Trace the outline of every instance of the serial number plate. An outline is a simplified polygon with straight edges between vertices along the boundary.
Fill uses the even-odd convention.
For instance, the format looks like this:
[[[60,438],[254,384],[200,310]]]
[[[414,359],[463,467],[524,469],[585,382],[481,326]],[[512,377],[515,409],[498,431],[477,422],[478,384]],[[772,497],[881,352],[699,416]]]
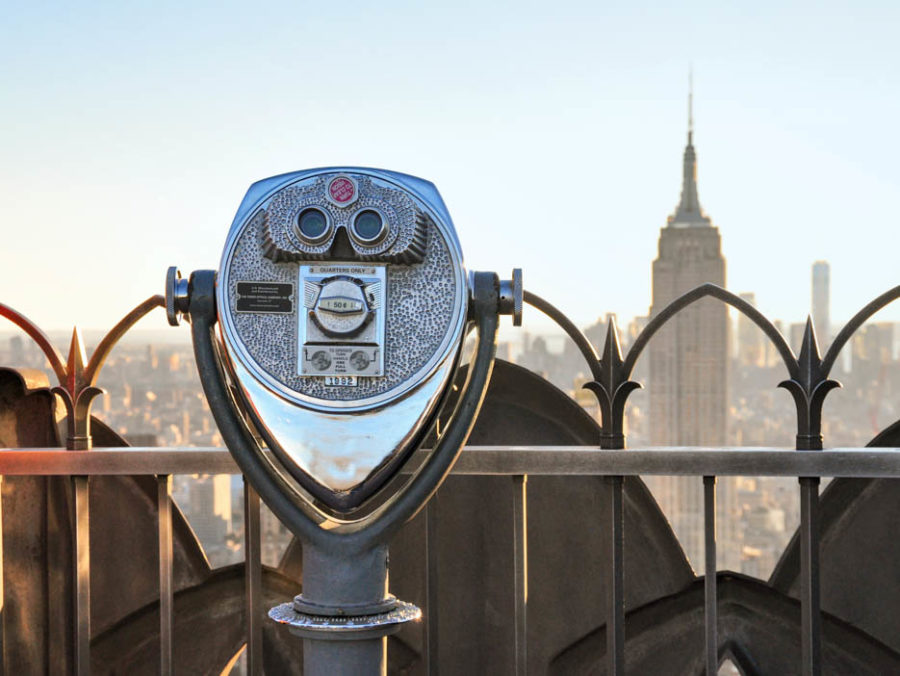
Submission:
[[[353,375],[348,375],[344,376],[324,376],[324,383],[326,386],[353,387],[357,386],[357,376]]]

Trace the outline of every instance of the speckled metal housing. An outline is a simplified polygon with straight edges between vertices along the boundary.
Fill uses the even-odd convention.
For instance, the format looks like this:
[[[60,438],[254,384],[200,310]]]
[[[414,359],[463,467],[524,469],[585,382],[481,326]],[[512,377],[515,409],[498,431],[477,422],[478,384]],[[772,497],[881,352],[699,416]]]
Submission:
[[[279,183],[257,197],[253,188],[240,210],[227,240],[219,275],[218,299],[227,350],[270,389],[291,401],[316,408],[366,408],[386,403],[420,381],[453,351],[460,338],[463,324],[466,288],[460,248],[448,216],[432,184],[390,172],[326,169],[271,179]],[[297,333],[303,306],[303,289],[297,288],[298,270],[303,261],[339,260],[343,262],[382,261],[387,263],[386,319],[383,376],[359,378],[356,387],[328,387],[323,378],[298,375]],[[341,229],[346,228],[353,215],[368,206],[376,207],[389,218],[390,230],[385,238],[369,251],[352,240],[353,257],[327,258]],[[291,312],[237,312],[237,284],[251,281],[294,285]],[[301,210],[311,205],[328,212],[336,227],[330,239],[318,246],[304,245],[291,226]],[[351,175],[359,187],[359,198],[343,210],[327,199],[325,191],[331,176]],[[428,204],[417,192],[431,190]]]
[[[216,284],[216,302],[225,364],[244,409],[280,464],[311,496],[339,512],[355,509],[392,477],[410,450],[430,426],[455,369],[467,318],[468,286],[460,249],[447,209],[433,185],[418,178],[379,170],[339,168],[298,172],[258,182],[248,191],[228,235]],[[390,230],[367,248],[353,241],[347,230],[355,214],[364,209],[377,210]],[[304,244],[294,228],[299,213],[313,207],[328,215],[330,232],[319,245]]]
[[[350,243],[354,250],[354,259],[364,261],[383,261],[409,264],[422,262],[426,255],[426,243],[431,225],[429,215],[410,195],[375,178],[363,175],[352,175],[354,185],[358,191],[358,197],[345,207],[340,206],[328,197],[328,186],[331,179],[346,175],[330,173],[284,188],[270,198],[260,214],[263,252],[266,257],[276,262],[293,261],[331,260],[334,241],[342,229],[349,232],[352,220],[359,213],[368,209],[377,210],[390,225],[388,234],[377,242],[366,244],[351,238]],[[309,244],[297,235],[294,225],[301,211],[310,207],[315,207],[327,213],[334,225],[330,236],[321,243]]]

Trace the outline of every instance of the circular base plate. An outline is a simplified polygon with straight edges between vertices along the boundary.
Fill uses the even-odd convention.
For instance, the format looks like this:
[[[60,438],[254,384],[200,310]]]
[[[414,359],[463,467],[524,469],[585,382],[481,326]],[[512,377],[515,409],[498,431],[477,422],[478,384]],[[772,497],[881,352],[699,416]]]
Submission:
[[[307,601],[301,594],[294,598],[293,605],[294,610],[300,614],[329,617],[338,616],[367,616],[385,614],[397,607],[398,601],[394,595],[388,594],[382,602],[371,604],[345,604],[341,606],[325,606]]]
[[[345,616],[329,616],[313,615],[297,612],[291,602],[281,604],[271,609],[268,614],[271,619],[281,624],[288,626],[291,632],[302,637],[324,640],[355,640],[385,636],[399,630],[404,623],[419,620],[422,614],[420,609],[411,603],[397,600],[395,608],[387,612],[371,615]]]

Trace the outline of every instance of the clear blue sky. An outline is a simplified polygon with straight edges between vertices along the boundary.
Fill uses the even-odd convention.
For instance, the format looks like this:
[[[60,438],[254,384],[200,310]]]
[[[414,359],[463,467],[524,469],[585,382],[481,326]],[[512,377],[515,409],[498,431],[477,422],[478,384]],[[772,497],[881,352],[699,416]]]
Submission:
[[[387,167],[429,178],[440,188],[456,222],[469,268],[507,270],[521,265],[528,286],[585,323],[610,310],[625,318],[647,311],[658,230],[678,200],[686,120],[687,70],[693,62],[700,200],[722,232],[731,290],[754,292],[768,315],[796,322],[809,311],[811,262],[822,257],[832,262],[832,317],[842,319],[900,279],[897,251],[900,139],[900,7],[895,3],[482,3],[331,3],[10,3],[0,24],[0,224],[0,300],[26,313],[47,329],[109,327],[139,300],[161,291],[168,264],[187,270],[216,266],[232,216],[248,185],[261,177],[313,166],[350,164]],[[165,325],[161,314],[145,327]]]

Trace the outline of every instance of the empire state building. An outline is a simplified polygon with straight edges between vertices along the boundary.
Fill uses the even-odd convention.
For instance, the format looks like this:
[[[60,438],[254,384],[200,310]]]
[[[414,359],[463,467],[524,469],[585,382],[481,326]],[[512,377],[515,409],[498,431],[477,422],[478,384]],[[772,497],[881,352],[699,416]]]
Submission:
[[[726,443],[728,332],[727,306],[717,300],[706,298],[692,304],[672,318],[650,342],[649,386],[651,444],[664,446],[718,446]],[[696,153],[693,144],[693,125],[691,117],[683,160],[683,182],[680,202],[660,232],[657,257],[652,266],[652,294],[651,317],[655,316],[673,300],[703,283],[709,282],[725,287],[725,267],[719,231],[703,211],[698,200]]]
[[[651,444],[657,446],[722,446],[726,443],[728,375],[728,307],[716,299],[704,298],[689,305],[667,322],[649,343],[649,416]],[[725,266],[719,231],[700,207],[697,185],[697,160],[693,142],[692,115],[689,111],[688,137],[683,159],[683,181],[680,201],[660,232],[657,257],[652,266],[652,294],[651,317],[658,315],[671,301],[705,282],[725,287]],[[703,497],[699,482],[693,477],[645,477],[646,483],[667,515],[689,559],[696,565],[703,561]],[[718,561],[721,568],[739,570],[740,560],[735,523],[736,492],[733,478],[719,480],[717,501]]]

